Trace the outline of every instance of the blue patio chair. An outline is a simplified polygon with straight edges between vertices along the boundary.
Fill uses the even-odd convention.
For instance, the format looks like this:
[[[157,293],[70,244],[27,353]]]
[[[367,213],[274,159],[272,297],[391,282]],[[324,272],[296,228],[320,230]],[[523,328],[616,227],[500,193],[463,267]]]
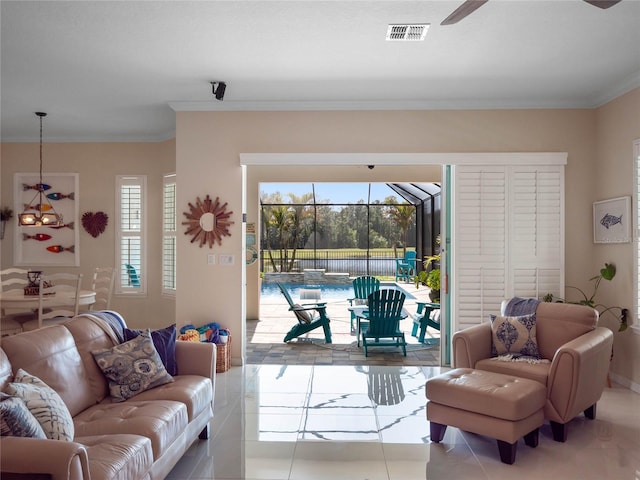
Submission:
[[[401,347],[405,357],[406,355],[406,342],[404,334],[399,327],[399,322],[404,316],[403,307],[406,296],[401,290],[392,289],[381,289],[369,295],[368,302],[368,311],[366,314],[367,323],[361,326],[362,330],[361,334],[365,357],[368,356],[368,348],[372,347],[387,346],[392,346]]]
[[[372,276],[360,276],[353,279],[352,283],[354,292],[354,297],[348,299],[350,306],[367,305],[369,294],[380,289],[380,280]],[[351,316],[350,323],[351,332],[355,332],[357,336],[359,333],[354,331],[354,323],[356,320],[356,315],[354,311],[350,311]]]
[[[425,336],[428,326],[440,331],[440,303],[422,302],[417,302],[417,310],[413,317],[413,321],[412,336],[417,337],[419,342],[430,345],[434,345],[439,343],[439,339],[425,339]]]
[[[332,343],[330,325],[330,320],[326,312],[326,302],[318,303],[312,303],[298,304],[294,303],[287,289],[282,284],[277,283],[280,290],[290,306],[289,311],[292,311],[298,320],[298,324],[293,326],[284,339],[285,343],[293,339],[320,327],[324,329],[325,340],[328,344]]]
[[[400,258],[396,259],[396,271],[395,280],[396,282],[400,279],[410,282],[416,270],[416,255],[417,255],[415,251],[406,251],[404,258]]]
[[[129,279],[130,286],[135,287],[140,287],[141,285],[139,276],[134,266],[133,266],[129,264],[125,264],[125,265]]]

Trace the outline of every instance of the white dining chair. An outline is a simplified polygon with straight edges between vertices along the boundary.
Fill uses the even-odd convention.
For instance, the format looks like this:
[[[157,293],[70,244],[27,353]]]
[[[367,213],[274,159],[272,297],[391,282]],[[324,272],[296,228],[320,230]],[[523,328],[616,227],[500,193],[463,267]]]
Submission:
[[[18,311],[7,309],[3,303],[0,296],[0,335],[2,336],[20,333],[23,329],[23,324],[35,318],[34,311]],[[19,268],[8,268],[0,271],[0,279],[1,291],[4,293],[13,290],[17,290],[24,291],[24,287],[28,285],[28,270]]]
[[[25,323],[23,326],[24,331],[37,329],[47,326],[65,322],[78,314],[79,306],[79,297],[82,278],[82,274],[56,273],[55,274],[43,275],[40,280],[37,320],[33,320]]]
[[[115,269],[112,267],[96,267],[93,277],[92,289],[95,293],[95,302],[91,305],[90,310],[108,310],[110,307],[111,298],[114,286],[115,278]]]

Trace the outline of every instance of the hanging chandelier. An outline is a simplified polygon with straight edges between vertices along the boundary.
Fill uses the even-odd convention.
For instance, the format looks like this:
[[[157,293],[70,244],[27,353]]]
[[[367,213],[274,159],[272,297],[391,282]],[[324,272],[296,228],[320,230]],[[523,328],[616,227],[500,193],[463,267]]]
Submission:
[[[39,183],[31,187],[38,191],[30,202],[25,205],[25,212],[18,214],[19,225],[24,226],[40,227],[45,226],[64,226],[63,222],[62,215],[58,214],[55,210],[49,199],[43,192],[51,187],[44,184],[42,175],[43,167],[43,118],[48,114],[44,112],[35,112],[40,121],[40,146],[39,157],[40,161],[39,166]]]

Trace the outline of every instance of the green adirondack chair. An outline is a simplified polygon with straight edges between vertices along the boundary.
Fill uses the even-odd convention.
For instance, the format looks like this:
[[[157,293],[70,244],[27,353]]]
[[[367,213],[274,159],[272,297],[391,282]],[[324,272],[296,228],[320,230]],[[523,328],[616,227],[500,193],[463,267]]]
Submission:
[[[354,293],[354,297],[348,299],[350,306],[367,305],[368,296],[375,291],[380,289],[380,281],[376,278],[372,276],[360,276],[355,278],[352,282]],[[354,311],[350,311],[351,316],[350,325],[351,332],[355,332],[356,336],[360,334],[354,330],[354,325],[356,321],[356,315]]]
[[[416,252],[411,250],[412,251],[406,251],[404,258],[400,258],[396,259],[396,270],[395,281],[402,280],[409,282],[415,274],[416,270]]]
[[[406,342],[404,333],[399,329],[399,321],[407,315],[403,311],[403,307],[406,296],[403,292],[395,289],[381,289],[370,294],[368,298],[368,311],[365,315],[367,322],[362,324],[362,343],[364,350],[365,356],[368,356],[368,348],[382,346],[392,346],[401,347],[405,357],[406,355]]]
[[[284,339],[284,343],[311,331],[317,328],[322,327],[324,331],[325,339],[326,343],[332,343],[330,325],[330,320],[326,312],[326,302],[298,304],[294,303],[287,289],[281,283],[276,283],[290,306],[289,310],[293,312],[299,323],[293,326]]]

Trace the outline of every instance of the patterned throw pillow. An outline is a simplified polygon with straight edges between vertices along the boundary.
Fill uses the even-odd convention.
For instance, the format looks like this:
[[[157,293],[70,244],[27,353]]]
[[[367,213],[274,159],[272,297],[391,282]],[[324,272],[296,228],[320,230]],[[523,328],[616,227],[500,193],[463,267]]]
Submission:
[[[152,341],[149,329],[135,338],[111,348],[98,351],[92,353],[97,363],[109,381],[110,394],[114,402],[122,402],[146,390],[174,381],[173,377],[167,372]]]
[[[19,369],[14,378],[13,382],[8,384],[5,389],[6,393],[21,398],[31,413],[38,421],[48,439],[72,441],[74,436],[74,424],[70,413],[66,405],[59,395],[43,381],[21,369]]]
[[[536,314],[520,316],[507,316],[507,317],[491,315],[492,339],[492,356],[509,354],[515,357],[525,356],[539,359],[540,355],[538,349],[536,337]]]
[[[177,335],[176,324],[174,324],[162,329],[150,331],[153,343],[168,373],[173,376],[178,374],[175,352]],[[146,331],[144,330],[137,330],[124,328],[124,337],[125,341],[130,341]]]
[[[47,438],[43,430],[38,421],[29,410],[21,398],[0,392],[0,436],[13,436],[39,438],[43,439]]]

